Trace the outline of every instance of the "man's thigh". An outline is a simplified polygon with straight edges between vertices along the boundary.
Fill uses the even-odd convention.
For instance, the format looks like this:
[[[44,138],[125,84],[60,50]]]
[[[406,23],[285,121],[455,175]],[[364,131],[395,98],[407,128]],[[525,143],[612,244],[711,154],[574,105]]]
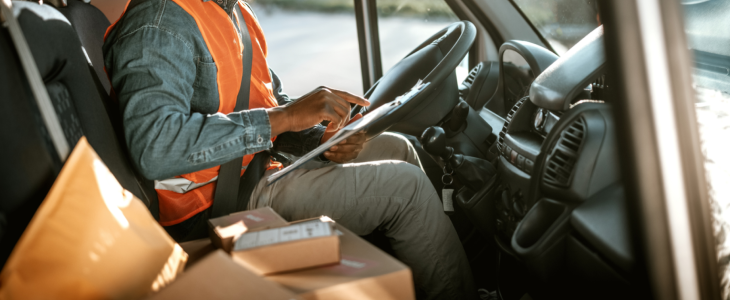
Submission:
[[[368,234],[382,224],[386,223],[401,211],[406,206],[415,204],[407,202],[431,198],[435,191],[421,169],[411,164],[400,161],[379,161],[375,162],[334,165],[322,168],[307,170],[296,170],[268,187],[263,179],[254,191],[248,209],[266,206],[270,206],[287,220],[296,220],[326,215],[341,223],[349,229],[360,235]]]
[[[366,142],[358,156],[352,163],[357,163],[372,162],[384,160],[397,160],[407,162],[417,166],[422,169],[420,161],[415,149],[407,139],[399,134],[385,132]],[[330,166],[336,164],[332,162],[324,162],[313,160],[304,164],[302,168],[311,170]]]
[[[402,160],[420,166],[420,162],[418,162],[418,157],[413,147],[405,137],[394,133],[385,132],[365,143],[362,150],[358,156],[353,162],[357,163],[364,162],[369,162],[383,160]]]

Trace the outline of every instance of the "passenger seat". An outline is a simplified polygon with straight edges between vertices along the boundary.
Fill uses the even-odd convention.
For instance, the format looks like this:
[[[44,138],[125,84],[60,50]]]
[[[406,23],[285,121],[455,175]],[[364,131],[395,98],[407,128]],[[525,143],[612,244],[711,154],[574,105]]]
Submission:
[[[13,1],[13,11],[20,24],[60,122],[69,147],[73,148],[83,134],[123,187],[143,200],[156,218],[158,210],[156,195],[150,182],[137,175],[132,167],[120,135],[121,125],[118,110],[110,101],[107,92],[109,84],[103,72],[103,59],[101,48],[104,33],[109,23],[101,12],[92,6],[77,0],[69,0],[69,6],[57,10],[50,6],[31,2]],[[3,113],[0,123],[0,130],[3,145],[0,149],[0,168],[3,172],[0,182],[0,190],[3,194],[0,204],[0,268],[4,264],[17,241],[50,188],[63,165],[57,155],[44,124],[7,28],[1,27],[0,35],[0,109]],[[69,16],[70,23],[63,15]]]

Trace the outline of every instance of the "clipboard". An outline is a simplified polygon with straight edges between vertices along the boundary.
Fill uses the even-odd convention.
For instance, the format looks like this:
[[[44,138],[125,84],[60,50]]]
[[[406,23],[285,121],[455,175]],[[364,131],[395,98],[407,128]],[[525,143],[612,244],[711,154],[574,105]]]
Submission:
[[[267,185],[270,185],[285,176],[292,171],[297,169],[309,161],[317,157],[332,147],[356,133],[368,129],[373,124],[379,120],[389,115],[416,96],[427,87],[431,83],[423,83],[420,79],[413,88],[408,92],[392,101],[382,105],[366,114],[362,118],[355,121],[340,130],[327,141],[281,170],[274,173],[267,178]]]

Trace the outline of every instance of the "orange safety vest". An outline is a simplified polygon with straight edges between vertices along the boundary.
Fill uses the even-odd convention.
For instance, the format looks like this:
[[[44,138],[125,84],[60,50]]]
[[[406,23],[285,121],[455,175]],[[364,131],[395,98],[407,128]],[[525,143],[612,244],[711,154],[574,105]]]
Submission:
[[[233,112],[235,107],[243,73],[242,56],[243,44],[231,19],[221,7],[213,1],[204,2],[200,0],[172,0],[194,18],[217,67],[217,86],[220,97],[218,112],[226,114]],[[220,166],[210,168],[160,181],[155,181],[155,188],[158,194],[160,214],[159,223],[164,226],[175,225],[210,207],[213,201],[216,182]],[[249,109],[277,107],[278,104],[272,90],[272,80],[266,60],[267,46],[261,26],[247,6],[239,2],[239,6],[244,17],[252,42],[252,46],[253,56],[249,102]],[[250,154],[243,157],[242,174],[254,155]],[[279,168],[280,164],[273,161],[268,169]],[[107,29],[107,35],[116,24],[116,22]]]

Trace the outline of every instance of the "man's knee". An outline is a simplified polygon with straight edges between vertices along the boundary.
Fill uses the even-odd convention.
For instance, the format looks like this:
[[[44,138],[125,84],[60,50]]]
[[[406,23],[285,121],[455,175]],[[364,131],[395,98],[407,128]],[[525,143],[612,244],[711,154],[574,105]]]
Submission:
[[[394,184],[400,185],[400,187],[411,191],[421,198],[430,198],[431,194],[436,194],[435,189],[427,176],[422,169],[415,165],[400,161],[392,161],[393,167],[395,170],[395,176],[391,177],[395,180]]]
[[[406,150],[412,146],[409,140],[403,136],[395,133],[384,132],[373,141],[377,140],[377,147],[388,147],[392,149],[399,149]]]

